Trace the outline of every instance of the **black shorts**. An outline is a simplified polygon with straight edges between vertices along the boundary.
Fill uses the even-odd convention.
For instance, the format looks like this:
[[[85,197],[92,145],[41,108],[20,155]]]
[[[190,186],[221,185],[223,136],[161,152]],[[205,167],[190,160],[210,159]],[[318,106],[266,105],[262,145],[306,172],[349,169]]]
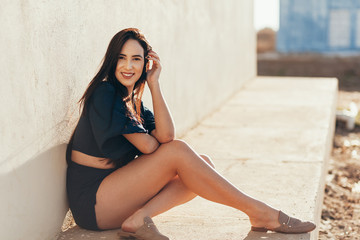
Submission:
[[[68,161],[67,176],[67,181],[66,183],[69,206],[72,212],[76,224],[85,229],[100,231],[97,225],[95,212],[96,196],[97,191],[103,179],[114,171],[116,170],[116,168],[108,169],[102,169],[94,168],[78,164],[70,160]]]

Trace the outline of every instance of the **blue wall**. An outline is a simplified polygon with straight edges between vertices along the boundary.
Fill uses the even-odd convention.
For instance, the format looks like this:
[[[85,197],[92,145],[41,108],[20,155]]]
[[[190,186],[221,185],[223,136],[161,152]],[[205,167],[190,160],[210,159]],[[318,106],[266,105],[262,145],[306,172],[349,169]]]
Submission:
[[[360,9],[360,0],[280,0],[280,24],[277,36],[277,50],[280,52],[348,52],[360,52],[360,46],[356,46],[356,41],[360,42],[360,39],[356,39],[358,33],[356,28],[360,29],[360,26],[356,26],[360,22],[356,17],[360,17],[360,13],[356,16]],[[350,18],[349,30],[349,42],[348,46],[334,46],[334,44],[330,44],[329,34],[330,36],[330,14],[332,10],[344,10],[349,12]]]

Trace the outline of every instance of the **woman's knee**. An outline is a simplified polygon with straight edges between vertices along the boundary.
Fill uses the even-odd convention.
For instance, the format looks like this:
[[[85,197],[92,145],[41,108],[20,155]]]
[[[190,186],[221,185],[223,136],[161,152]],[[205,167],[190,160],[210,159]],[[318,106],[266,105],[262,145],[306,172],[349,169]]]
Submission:
[[[213,162],[209,156],[205,154],[200,154],[201,158],[207,162],[212,168],[215,168],[215,166]]]
[[[168,153],[176,157],[186,156],[188,155],[183,155],[184,153],[186,154],[187,153],[196,154],[186,142],[180,139],[175,139],[171,141],[161,145],[164,147],[169,151]],[[215,166],[211,159],[208,155],[204,154],[201,154],[200,157],[205,161],[213,168],[215,168]]]
[[[162,147],[164,147],[168,149],[172,152],[175,153],[179,153],[190,149],[189,145],[184,141],[180,139],[175,139],[167,143],[162,144]]]
[[[173,160],[176,162],[182,159],[186,158],[187,152],[188,154],[189,147],[183,140],[175,139],[171,141],[166,143],[161,144],[159,148],[153,153],[151,154],[156,154],[154,155],[160,154],[164,157],[162,158],[157,157],[158,160],[162,159],[168,163]]]
[[[176,161],[188,159],[192,157],[197,155],[193,150],[185,141],[179,139],[175,139],[167,143],[162,144],[161,147],[165,152],[167,159],[171,159]]]

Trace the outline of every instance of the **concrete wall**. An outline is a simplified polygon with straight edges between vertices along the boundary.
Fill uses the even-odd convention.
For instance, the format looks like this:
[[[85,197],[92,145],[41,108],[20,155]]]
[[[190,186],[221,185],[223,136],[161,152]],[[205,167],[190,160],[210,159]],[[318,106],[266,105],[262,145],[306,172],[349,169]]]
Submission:
[[[0,202],[0,239],[47,239],[60,227],[62,218],[61,213],[65,214],[66,204],[64,199],[65,163],[63,153],[65,145],[78,119],[78,101],[98,67],[112,36],[121,29],[128,27],[137,27],[143,31],[154,48],[160,55],[163,67],[161,78],[164,94],[172,111],[178,131],[179,136],[220,105],[246,82],[255,76],[256,69],[255,58],[255,35],[253,27],[253,9],[251,0],[235,0],[219,1],[213,0],[181,1],[141,0],[65,1],[4,0],[0,9],[0,51],[3,55],[0,59],[1,82],[0,95],[1,106],[0,131],[1,136],[0,183],[2,195]],[[148,91],[144,97],[145,104],[151,105]],[[54,206],[60,206],[54,213]]]

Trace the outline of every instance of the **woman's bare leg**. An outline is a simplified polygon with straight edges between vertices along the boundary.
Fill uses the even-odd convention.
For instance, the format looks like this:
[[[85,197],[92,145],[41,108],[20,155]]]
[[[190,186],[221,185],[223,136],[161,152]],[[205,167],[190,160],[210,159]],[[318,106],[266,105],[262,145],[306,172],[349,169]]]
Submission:
[[[139,223],[146,216],[152,217],[160,214],[174,207],[185,203],[191,200],[197,196],[196,194],[191,191],[186,187],[178,176],[177,176],[172,180],[156,195],[148,202],[142,207],[138,210],[132,215],[124,221],[121,228],[126,231],[135,231],[139,226],[135,224]],[[208,156],[200,154],[200,157],[205,161],[213,168],[215,168],[214,164]]]
[[[99,227],[103,229],[114,228],[118,227],[130,216],[136,211],[141,208],[151,199],[160,192],[162,188],[178,175],[184,185],[191,191],[209,200],[239,209],[248,215],[253,225],[271,228],[279,226],[277,219],[278,211],[265,204],[250,197],[243,193],[225,179],[213,169],[183,141],[175,140],[169,143],[161,145],[154,153],[147,155],[143,155],[126,166],[118,170],[106,177],[100,186],[97,195],[97,203],[95,207],[96,214]],[[138,218],[138,223],[134,223],[134,227],[142,224]]]
[[[172,180],[156,195],[140,209],[147,214],[146,216],[152,217],[160,214],[174,207],[185,203],[191,200],[197,196],[194,192],[190,191],[183,183],[181,179],[177,176]],[[199,155],[205,161],[213,168],[215,168],[214,165],[209,157],[205,155]]]

